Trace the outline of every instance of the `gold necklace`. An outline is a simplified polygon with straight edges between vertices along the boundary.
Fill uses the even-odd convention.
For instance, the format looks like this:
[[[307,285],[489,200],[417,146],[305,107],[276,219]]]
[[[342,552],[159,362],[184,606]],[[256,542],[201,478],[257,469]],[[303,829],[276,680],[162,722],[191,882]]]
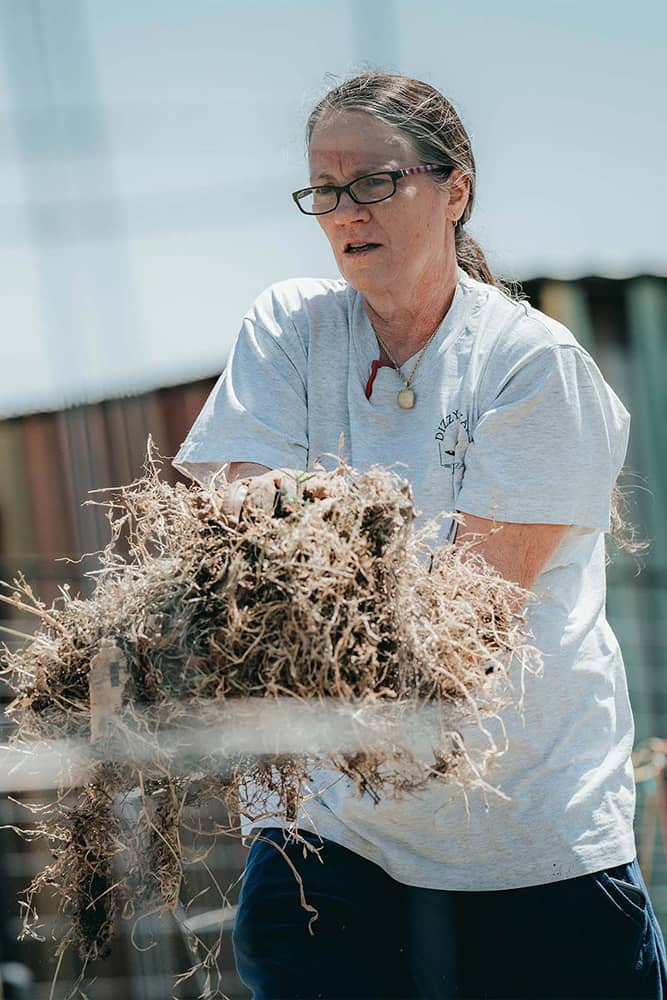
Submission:
[[[399,391],[397,395],[397,400],[400,407],[404,409],[410,409],[414,407],[416,399],[416,395],[414,391],[410,386],[428,347],[440,328],[440,324],[438,324],[422,349],[407,379],[403,375],[400,367],[391,354],[388,348],[378,333],[374,331],[378,342],[389,358],[398,374],[404,384],[404,388]]]

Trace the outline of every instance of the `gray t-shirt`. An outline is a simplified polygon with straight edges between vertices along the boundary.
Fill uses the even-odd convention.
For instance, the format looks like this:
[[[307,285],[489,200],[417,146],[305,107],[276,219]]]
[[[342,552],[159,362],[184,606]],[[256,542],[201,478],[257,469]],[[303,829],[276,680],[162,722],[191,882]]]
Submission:
[[[175,466],[202,483],[227,462],[251,462],[273,467],[305,468],[323,453],[336,454],[344,434],[344,457],[359,470],[374,464],[393,466],[410,480],[421,519],[456,510],[501,521],[571,525],[533,587],[540,600],[529,607],[528,624],[544,657],[544,673],[525,677],[523,718],[511,707],[488,728],[508,749],[495,759],[486,778],[503,796],[434,781],[424,790],[399,800],[358,798],[348,778],[330,784],[331,773],[322,772],[322,796],[307,808],[320,834],[377,863],[400,882],[437,889],[486,890],[513,888],[573,877],[634,859],[633,822],[635,799],[631,754],[634,731],[621,652],[605,616],[605,533],[609,528],[611,492],[626,452],[630,417],[587,353],[563,325],[460,271],[453,303],[424,356],[414,382],[416,407],[405,411],[396,404],[401,381],[392,367],[377,368],[369,399],[365,392],[379,348],[360,295],[343,280],[299,279],[280,282],[261,294],[244,320],[228,364],[175,459]],[[472,748],[479,736],[473,723],[461,734]],[[444,519],[438,542],[452,536],[453,521]],[[409,373],[416,356],[401,368]]]

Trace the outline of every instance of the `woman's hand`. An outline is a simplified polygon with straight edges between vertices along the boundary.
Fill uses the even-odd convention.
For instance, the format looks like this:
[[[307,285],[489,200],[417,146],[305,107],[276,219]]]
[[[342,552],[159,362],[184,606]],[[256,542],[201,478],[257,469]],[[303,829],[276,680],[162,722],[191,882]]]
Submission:
[[[225,490],[222,505],[223,512],[229,520],[238,523],[244,510],[254,509],[273,514],[279,496],[294,497],[296,482],[294,475],[290,476],[289,470],[268,470],[234,479]],[[246,471],[245,464],[238,463],[240,473]],[[255,466],[258,470],[265,467]]]
[[[293,501],[306,489],[319,499],[332,496],[332,477],[321,469],[317,468],[307,473],[302,470],[281,469],[269,470],[262,466],[245,463],[234,463],[228,471],[228,479],[232,480],[223,495],[222,510],[231,521],[238,523],[244,511],[262,511],[272,515],[275,511],[278,503],[288,504]]]
[[[280,469],[270,470],[263,466],[250,463],[232,463],[227,471],[228,485],[223,495],[222,510],[229,520],[238,524],[244,511],[261,511],[273,515],[280,504],[288,505],[297,498],[305,495],[307,499],[322,501],[329,506],[335,503],[335,498],[345,494],[348,488],[345,479],[337,472],[333,473],[327,472],[318,463],[307,471],[299,469]]]

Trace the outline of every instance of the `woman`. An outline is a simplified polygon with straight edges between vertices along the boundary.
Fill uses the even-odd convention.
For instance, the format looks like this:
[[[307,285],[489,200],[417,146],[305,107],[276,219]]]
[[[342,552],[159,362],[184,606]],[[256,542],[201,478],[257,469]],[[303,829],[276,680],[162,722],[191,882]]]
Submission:
[[[489,778],[502,794],[489,798],[439,783],[407,799],[374,803],[357,797],[346,778],[332,784],[298,821],[303,833],[323,845],[321,859],[287,847],[319,916],[310,937],[293,875],[270,841],[285,843],[279,820],[263,824],[263,837],[251,848],[237,917],[235,947],[239,972],[258,997],[661,997],[667,979],[664,945],[635,857],[633,830],[632,720],[620,650],[604,616],[605,546],[613,487],[626,453],[629,416],[589,356],[566,328],[504,293],[490,272],[482,252],[464,229],[475,200],[475,166],[468,136],[450,103],[429,85],[400,76],[369,72],[335,87],[313,110],[307,128],[311,186],[293,194],[300,211],[315,216],[332,247],[342,280],[285,280],[262,293],[246,317],[226,369],[174,462],[200,481],[226,464],[228,477],[239,482],[233,500],[236,515],[250,493],[271,500],[284,468],[304,468],[322,453],[336,453],[342,433],[345,456],[355,468],[402,462],[423,517],[459,510],[464,522],[445,521],[440,543],[481,534],[480,551],[501,573],[539,595],[528,622],[545,657],[544,676],[528,679],[524,719],[506,712],[507,752],[496,760]]]

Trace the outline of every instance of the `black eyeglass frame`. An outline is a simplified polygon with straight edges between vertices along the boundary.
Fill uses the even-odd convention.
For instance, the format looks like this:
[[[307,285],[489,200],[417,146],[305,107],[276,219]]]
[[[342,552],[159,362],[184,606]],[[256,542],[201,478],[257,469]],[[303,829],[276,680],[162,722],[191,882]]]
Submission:
[[[411,167],[388,171],[376,171],[356,178],[347,184],[338,186],[331,184],[319,185],[298,190],[292,193],[291,197],[301,212],[309,216],[317,216],[329,213],[336,210],[340,202],[341,195],[345,192],[358,204],[376,204],[389,199],[397,192],[397,180],[407,176],[425,173],[444,172],[450,173],[454,168],[453,164],[448,165],[427,163]],[[361,180],[377,176],[383,176],[390,177],[393,183],[393,190],[388,194],[377,199],[367,200],[360,199],[353,194],[352,187]],[[333,207],[322,212],[309,212],[300,205],[300,199],[323,188],[336,193],[336,202]]]

